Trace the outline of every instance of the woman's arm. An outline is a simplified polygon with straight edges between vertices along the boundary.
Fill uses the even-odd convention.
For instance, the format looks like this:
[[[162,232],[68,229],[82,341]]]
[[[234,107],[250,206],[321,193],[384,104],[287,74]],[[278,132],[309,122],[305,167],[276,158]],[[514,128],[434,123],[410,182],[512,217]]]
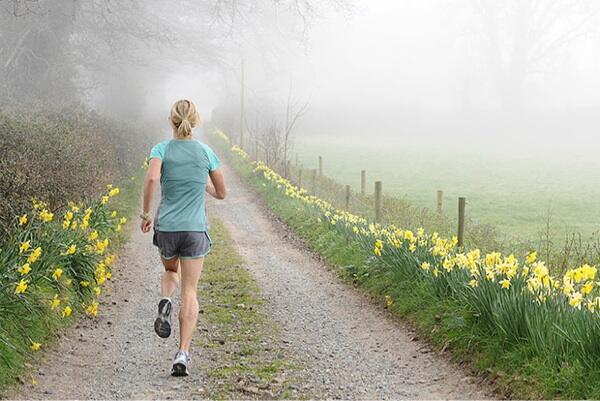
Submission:
[[[226,195],[226,189],[223,172],[219,167],[218,169],[211,171],[209,174],[212,183],[207,183],[206,187],[206,191],[212,196],[217,199],[225,199]]]
[[[160,179],[161,166],[162,162],[160,158],[152,158],[150,161],[146,176],[144,181],[143,198],[143,206],[142,211],[143,215],[149,216],[153,198],[156,188]],[[152,225],[152,219],[148,216],[148,219],[143,219],[141,225],[141,230],[145,233],[149,231]]]

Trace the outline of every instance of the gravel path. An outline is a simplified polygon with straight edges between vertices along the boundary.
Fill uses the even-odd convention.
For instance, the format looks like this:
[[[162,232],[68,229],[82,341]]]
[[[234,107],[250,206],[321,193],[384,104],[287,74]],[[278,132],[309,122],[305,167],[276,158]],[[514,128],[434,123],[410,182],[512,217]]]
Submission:
[[[261,199],[229,169],[225,169],[230,196],[223,202],[211,202],[211,209],[225,224],[236,248],[246,261],[246,265],[256,278],[267,301],[267,311],[281,324],[283,338],[303,361],[305,367],[304,384],[322,398],[384,399],[415,398],[437,399],[442,398],[489,398],[492,394],[488,388],[420,343],[413,341],[409,330],[391,319],[357,290],[344,284],[319,261],[302,247],[283,225],[270,216]]]
[[[308,393],[321,398],[361,398],[365,399],[400,398],[489,398],[491,393],[488,388],[418,342],[412,341],[410,331],[390,318],[358,291],[344,284],[314,257],[281,224],[272,218],[257,195],[226,167],[226,174],[230,195],[225,201],[209,201],[209,212],[223,220],[238,251],[246,260],[247,266],[257,281],[266,300],[265,310],[281,328],[282,339],[293,356],[304,368],[298,394]],[[160,262],[149,235],[143,235],[133,226],[130,240],[124,248],[114,270],[111,291],[103,295],[97,320],[82,317],[78,323],[64,332],[58,342],[43,354],[43,358],[32,374],[38,385],[25,384],[18,393],[8,397],[23,399],[185,399],[202,397],[202,387],[212,379],[196,368],[189,378],[173,378],[169,375],[170,363],[176,348],[176,335],[164,341],[156,336],[152,327],[159,290]],[[201,353],[194,355],[193,364],[203,364]],[[174,319],[174,332],[178,334],[177,319]]]

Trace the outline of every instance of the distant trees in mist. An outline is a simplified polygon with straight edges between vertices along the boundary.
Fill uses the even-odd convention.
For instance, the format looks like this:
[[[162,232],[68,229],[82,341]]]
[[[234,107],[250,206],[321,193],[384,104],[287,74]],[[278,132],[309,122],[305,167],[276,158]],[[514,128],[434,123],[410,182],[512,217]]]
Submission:
[[[238,50],[245,31],[256,29],[253,25],[270,13],[285,11],[293,14],[301,26],[325,6],[343,7],[347,0],[246,0],[171,0],[161,1],[139,0],[0,0],[0,107],[23,102],[45,105],[50,105],[68,101],[101,101],[105,107],[116,109],[118,104],[126,101],[131,107],[136,96],[182,64],[208,69],[228,69],[232,55]]]

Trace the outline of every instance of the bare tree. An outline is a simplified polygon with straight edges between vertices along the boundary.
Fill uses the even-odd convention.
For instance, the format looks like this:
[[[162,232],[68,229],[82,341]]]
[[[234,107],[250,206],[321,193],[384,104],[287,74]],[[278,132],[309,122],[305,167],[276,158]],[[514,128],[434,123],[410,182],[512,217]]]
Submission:
[[[482,34],[474,35],[472,31],[470,37],[476,38],[483,47],[486,62],[494,77],[494,82],[498,92],[502,106],[508,111],[518,111],[522,108],[525,87],[528,79],[534,73],[543,71],[552,57],[560,55],[576,39],[596,29],[596,19],[600,10],[600,4],[592,0],[509,0],[505,1],[489,0],[468,1],[472,15],[480,24],[470,24],[470,26],[478,26]]]
[[[108,0],[0,0],[0,99],[11,102],[28,99],[49,103],[59,99],[78,100],[82,88],[101,87],[106,83],[106,77],[112,78],[119,65],[153,65],[167,58],[179,64],[185,63],[220,69],[227,69],[226,55],[230,55],[232,47],[238,46],[243,33],[257,29],[265,15],[272,16],[275,9],[287,8],[303,19],[312,12],[328,5],[343,4],[346,0],[253,0],[249,1],[231,0],[169,0],[158,2],[135,0],[112,1]],[[84,84],[73,78],[86,76]]]
[[[300,118],[308,111],[309,102],[307,101],[300,103],[293,100],[292,84],[292,80],[290,79],[286,108],[285,119],[285,123],[283,127],[283,149],[284,171],[285,176],[288,177],[289,173],[287,169],[288,151],[292,134],[298,120]]]

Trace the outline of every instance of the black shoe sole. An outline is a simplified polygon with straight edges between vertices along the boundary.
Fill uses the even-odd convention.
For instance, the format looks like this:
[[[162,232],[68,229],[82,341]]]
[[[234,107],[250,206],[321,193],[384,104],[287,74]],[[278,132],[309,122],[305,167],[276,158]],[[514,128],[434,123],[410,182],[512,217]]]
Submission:
[[[170,336],[171,332],[171,326],[169,322],[161,317],[157,317],[154,324],[154,328],[157,335],[162,338],[167,338]]]
[[[187,368],[184,364],[179,363],[175,364],[174,364],[171,371],[171,375],[177,377],[188,376],[189,374]]]

